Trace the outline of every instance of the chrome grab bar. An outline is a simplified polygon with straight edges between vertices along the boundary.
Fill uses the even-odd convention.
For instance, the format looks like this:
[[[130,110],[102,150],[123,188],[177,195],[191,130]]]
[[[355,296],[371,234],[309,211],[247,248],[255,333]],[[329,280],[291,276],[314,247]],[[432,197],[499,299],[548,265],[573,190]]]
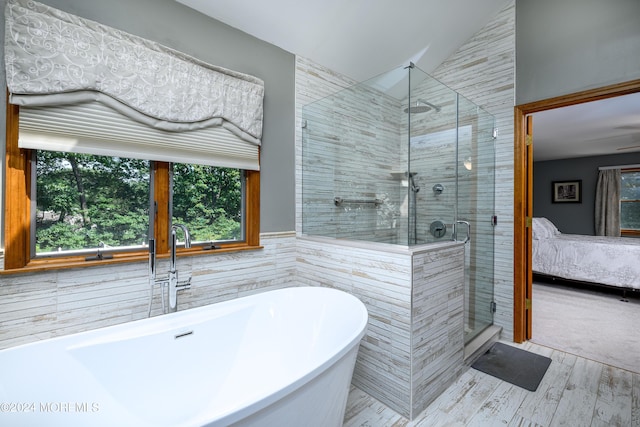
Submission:
[[[453,227],[452,240],[457,241],[457,230],[458,232],[457,225],[459,224],[463,224],[467,226],[467,232],[466,237],[463,243],[466,243],[470,241],[471,233],[471,227],[469,221],[458,220],[454,222]]]
[[[365,200],[361,199],[344,199],[340,197],[334,197],[333,201],[335,206],[340,206],[344,203],[349,204],[374,204],[376,207],[382,204],[384,204],[384,201],[380,199]]]

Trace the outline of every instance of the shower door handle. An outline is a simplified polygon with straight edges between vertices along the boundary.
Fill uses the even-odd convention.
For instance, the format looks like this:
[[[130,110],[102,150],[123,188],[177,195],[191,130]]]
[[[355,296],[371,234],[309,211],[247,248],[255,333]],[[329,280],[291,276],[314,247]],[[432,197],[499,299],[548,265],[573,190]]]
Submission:
[[[466,225],[467,229],[467,232],[466,237],[463,243],[466,243],[470,241],[471,229],[470,224],[468,221],[458,220],[454,222],[453,239],[454,241],[458,241],[457,237],[458,225],[462,224]]]

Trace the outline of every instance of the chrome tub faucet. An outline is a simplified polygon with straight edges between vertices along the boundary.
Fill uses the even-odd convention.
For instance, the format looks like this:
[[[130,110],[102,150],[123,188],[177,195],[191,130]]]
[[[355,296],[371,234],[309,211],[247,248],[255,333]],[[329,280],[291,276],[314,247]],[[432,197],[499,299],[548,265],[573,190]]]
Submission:
[[[170,257],[168,275],[162,278],[156,278],[156,247],[154,239],[149,239],[149,282],[150,290],[148,312],[148,317],[150,317],[153,297],[153,292],[156,285],[160,287],[161,291],[162,313],[173,312],[177,311],[177,295],[178,291],[190,288],[191,276],[189,273],[187,279],[180,281],[178,277],[178,272],[176,266],[177,237],[176,232],[179,228],[183,232],[185,241],[185,248],[191,248],[191,242],[190,234],[187,227],[182,224],[174,224],[171,229],[171,236]],[[165,306],[165,290],[168,286],[168,306]]]
[[[177,235],[176,234],[177,229],[181,229],[184,235],[185,244],[185,248],[191,248],[191,241],[188,229],[184,224],[173,224],[171,230],[171,250],[168,281],[169,291],[169,300],[168,311],[173,312],[177,311],[177,293],[178,291],[190,288],[191,275],[190,274],[186,280],[179,281],[176,266]]]

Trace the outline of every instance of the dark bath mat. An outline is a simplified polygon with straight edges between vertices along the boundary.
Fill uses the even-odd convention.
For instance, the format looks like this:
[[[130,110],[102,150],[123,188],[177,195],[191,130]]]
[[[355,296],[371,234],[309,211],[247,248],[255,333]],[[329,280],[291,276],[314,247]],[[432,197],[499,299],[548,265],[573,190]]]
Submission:
[[[547,370],[552,360],[549,358],[497,342],[483,355],[474,362],[471,366],[476,369],[530,391],[535,391]]]

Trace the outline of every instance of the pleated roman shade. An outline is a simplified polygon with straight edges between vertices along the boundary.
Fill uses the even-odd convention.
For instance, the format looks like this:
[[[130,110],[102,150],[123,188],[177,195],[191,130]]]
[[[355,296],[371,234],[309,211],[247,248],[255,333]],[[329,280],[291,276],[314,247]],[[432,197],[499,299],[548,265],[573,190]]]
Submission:
[[[85,103],[55,107],[22,107],[20,111],[20,128],[18,144],[20,148],[38,149],[132,158],[181,163],[192,163],[251,170],[259,170],[259,146],[242,140],[222,126],[209,127],[190,131],[172,132],[159,130],[133,120],[99,103]]]
[[[29,0],[7,0],[6,13],[5,59],[10,103],[20,105],[20,123],[19,146],[25,148],[85,153],[258,170],[262,127],[263,82],[255,77],[210,65],[161,45]]]

